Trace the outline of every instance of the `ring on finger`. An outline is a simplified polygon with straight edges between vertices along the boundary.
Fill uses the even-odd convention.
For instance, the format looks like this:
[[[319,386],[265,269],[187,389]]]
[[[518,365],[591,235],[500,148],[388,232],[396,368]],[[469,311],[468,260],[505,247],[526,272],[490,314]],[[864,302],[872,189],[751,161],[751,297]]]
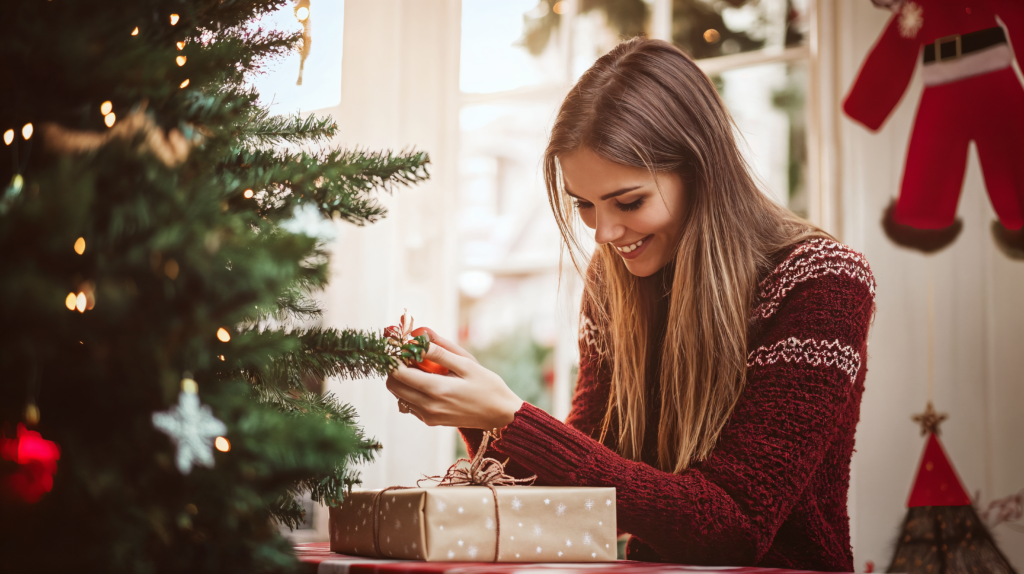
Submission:
[[[403,414],[407,414],[411,412],[411,405],[403,399],[399,399],[398,402],[399,412]]]

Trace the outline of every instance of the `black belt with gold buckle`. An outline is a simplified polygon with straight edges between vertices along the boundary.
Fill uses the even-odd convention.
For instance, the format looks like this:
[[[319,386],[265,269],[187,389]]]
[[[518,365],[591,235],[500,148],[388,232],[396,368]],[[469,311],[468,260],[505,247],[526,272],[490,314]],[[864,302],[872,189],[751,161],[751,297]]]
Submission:
[[[969,53],[1007,42],[1003,27],[994,27],[961,35],[953,35],[940,38],[933,43],[925,46],[923,53],[923,63],[942,62],[956,59]]]

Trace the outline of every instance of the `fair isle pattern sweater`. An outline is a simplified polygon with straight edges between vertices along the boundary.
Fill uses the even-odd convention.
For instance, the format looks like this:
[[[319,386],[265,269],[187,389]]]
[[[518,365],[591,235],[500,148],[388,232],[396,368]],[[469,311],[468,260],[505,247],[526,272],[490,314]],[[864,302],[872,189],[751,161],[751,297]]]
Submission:
[[[581,363],[572,409],[565,424],[526,402],[490,448],[498,459],[509,458],[508,472],[520,476],[537,475],[539,485],[616,487],[618,528],[633,535],[626,549],[629,559],[708,565],[747,565],[828,571],[853,571],[847,504],[851,459],[866,369],[868,328],[873,317],[875,282],[864,256],[835,241],[816,239],[798,245],[759,285],[758,300],[752,312],[745,388],[711,455],[677,475],[656,468],[656,433],[648,432],[640,462],[626,459],[605,445],[615,445],[613,436],[603,444],[597,441],[610,392],[610,369],[601,359],[600,342],[584,309],[580,341]],[[471,454],[482,438],[479,430],[461,429]],[[658,408],[651,408],[647,428],[656,426]]]

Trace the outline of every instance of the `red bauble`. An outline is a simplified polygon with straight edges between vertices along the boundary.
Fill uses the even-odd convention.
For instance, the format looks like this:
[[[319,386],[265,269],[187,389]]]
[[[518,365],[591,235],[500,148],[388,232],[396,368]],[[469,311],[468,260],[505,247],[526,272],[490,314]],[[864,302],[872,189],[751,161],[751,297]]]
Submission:
[[[5,460],[13,461],[19,465],[18,471],[6,478],[5,482],[9,490],[28,503],[35,503],[47,492],[51,491],[53,484],[53,476],[57,469],[57,461],[60,457],[60,448],[55,442],[43,439],[39,432],[28,430],[24,425],[19,423],[17,429],[17,439],[0,438],[0,456]]]

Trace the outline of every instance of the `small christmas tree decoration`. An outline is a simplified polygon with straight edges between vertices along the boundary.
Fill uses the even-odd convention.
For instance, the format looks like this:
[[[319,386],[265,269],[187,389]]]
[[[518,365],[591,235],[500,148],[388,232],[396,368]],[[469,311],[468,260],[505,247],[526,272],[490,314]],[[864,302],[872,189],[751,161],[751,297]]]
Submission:
[[[55,442],[43,439],[39,432],[29,430],[20,422],[17,427],[17,436],[13,439],[0,438],[0,459],[16,462],[18,466],[17,472],[4,478],[5,488],[27,503],[35,503],[46,493],[51,491],[53,486],[53,477],[57,469],[57,461],[60,457],[60,448]]]
[[[407,364],[418,368],[424,371],[436,374],[445,375],[449,374],[449,369],[422,357],[422,353],[429,347],[429,338],[427,327],[422,327],[417,329],[413,329],[414,321],[406,309],[397,326],[387,327],[384,332],[390,346],[398,351],[398,356]]]
[[[167,411],[154,413],[152,419],[154,427],[168,435],[177,446],[176,464],[180,472],[186,475],[191,472],[193,465],[199,465],[210,468],[214,466],[212,449],[217,438],[227,432],[227,426],[214,416],[209,406],[200,404],[196,383],[190,379],[184,379],[182,383],[183,388],[178,397],[178,405]]]
[[[908,509],[888,572],[940,574],[976,573],[995,574],[1015,574],[1014,570],[997,547],[963,487],[938,438],[940,423],[947,418],[946,414],[936,412],[929,400],[925,412],[912,417],[928,437],[907,505]]]

